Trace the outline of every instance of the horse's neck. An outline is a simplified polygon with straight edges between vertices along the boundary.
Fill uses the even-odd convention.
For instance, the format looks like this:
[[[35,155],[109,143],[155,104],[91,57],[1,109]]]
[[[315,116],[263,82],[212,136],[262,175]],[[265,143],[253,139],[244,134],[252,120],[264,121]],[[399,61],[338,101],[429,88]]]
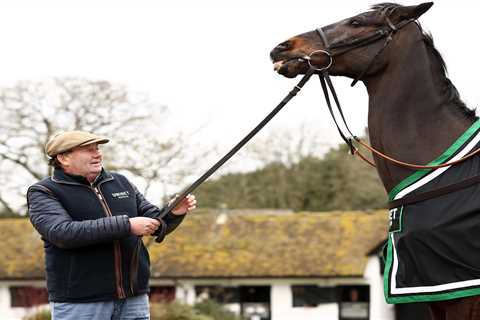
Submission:
[[[391,61],[383,73],[365,82],[369,95],[369,127],[370,139],[373,147],[401,161],[418,164],[426,164],[442,154],[470,124],[466,118],[458,116],[456,107],[449,105],[439,82],[444,76],[439,73],[439,67],[432,67],[429,54],[424,44],[413,43],[402,56],[396,57],[397,61]],[[387,191],[389,191],[403,179],[414,172],[412,169],[403,168],[379,158],[375,157],[379,174]]]

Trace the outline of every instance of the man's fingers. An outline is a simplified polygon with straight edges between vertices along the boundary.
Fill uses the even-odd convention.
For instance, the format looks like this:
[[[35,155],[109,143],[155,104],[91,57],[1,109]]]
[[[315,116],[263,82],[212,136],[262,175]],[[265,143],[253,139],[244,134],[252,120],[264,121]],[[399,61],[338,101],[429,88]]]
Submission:
[[[144,235],[150,235],[152,234],[159,228],[160,224],[159,220],[150,218],[146,218],[146,222],[144,226]]]
[[[194,195],[189,194],[187,197],[187,201],[188,211],[194,210],[196,207],[196,203],[197,203],[196,199]]]
[[[150,230],[153,230],[154,231],[158,229],[160,225],[160,222],[158,220],[154,220],[150,222],[145,226]]]
[[[145,217],[133,217],[135,218],[130,218],[130,222],[131,232],[136,235],[139,236],[149,235],[154,233],[160,227],[161,223],[159,220],[151,218]]]

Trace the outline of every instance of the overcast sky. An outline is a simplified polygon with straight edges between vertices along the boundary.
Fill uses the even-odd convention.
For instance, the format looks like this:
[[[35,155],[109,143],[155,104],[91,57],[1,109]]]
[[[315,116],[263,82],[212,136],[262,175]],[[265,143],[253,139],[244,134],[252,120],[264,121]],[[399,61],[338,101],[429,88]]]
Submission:
[[[235,144],[276,106],[299,79],[286,79],[274,73],[268,54],[275,45],[292,36],[331,23],[367,10],[375,1],[304,1],[255,0],[232,1],[66,1],[37,1],[2,1],[0,5],[0,28],[2,36],[0,62],[0,86],[12,86],[19,80],[40,80],[52,77],[75,76],[124,84],[132,90],[147,93],[151,99],[170,108],[173,116],[169,121],[176,127],[187,130],[206,123],[205,129],[197,136],[204,145],[220,144],[225,151]],[[480,97],[478,79],[478,6],[475,1],[453,1],[439,0],[420,20],[424,28],[433,34],[436,46],[443,55],[449,69],[451,78],[466,103],[473,108],[479,105]],[[303,90],[268,126],[264,134],[281,127],[294,128],[303,123],[315,127],[326,141],[338,140],[334,127],[326,111],[317,80],[312,79]],[[350,89],[348,79],[334,78],[341,100],[353,131],[360,134],[367,123],[367,95],[362,83]],[[420,2],[403,1],[402,4],[417,4]]]

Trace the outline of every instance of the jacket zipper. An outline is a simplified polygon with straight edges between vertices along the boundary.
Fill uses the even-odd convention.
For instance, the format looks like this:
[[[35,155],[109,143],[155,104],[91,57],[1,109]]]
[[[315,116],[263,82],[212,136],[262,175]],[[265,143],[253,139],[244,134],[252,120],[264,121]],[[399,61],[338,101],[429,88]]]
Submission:
[[[116,290],[118,298],[121,299],[126,298],[126,295],[123,289],[122,269],[121,264],[121,253],[120,244],[118,240],[113,240],[114,250],[115,269],[116,285]],[[96,195],[100,202],[107,216],[111,217],[112,214],[101,192],[98,187],[91,186]]]

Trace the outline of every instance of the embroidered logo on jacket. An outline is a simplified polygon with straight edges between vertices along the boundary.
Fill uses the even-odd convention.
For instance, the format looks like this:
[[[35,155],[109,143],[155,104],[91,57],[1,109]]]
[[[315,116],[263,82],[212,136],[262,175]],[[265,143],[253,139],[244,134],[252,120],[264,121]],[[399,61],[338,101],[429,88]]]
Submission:
[[[112,197],[116,199],[121,199],[128,198],[129,196],[129,191],[121,191],[123,192],[118,192],[112,193]]]

